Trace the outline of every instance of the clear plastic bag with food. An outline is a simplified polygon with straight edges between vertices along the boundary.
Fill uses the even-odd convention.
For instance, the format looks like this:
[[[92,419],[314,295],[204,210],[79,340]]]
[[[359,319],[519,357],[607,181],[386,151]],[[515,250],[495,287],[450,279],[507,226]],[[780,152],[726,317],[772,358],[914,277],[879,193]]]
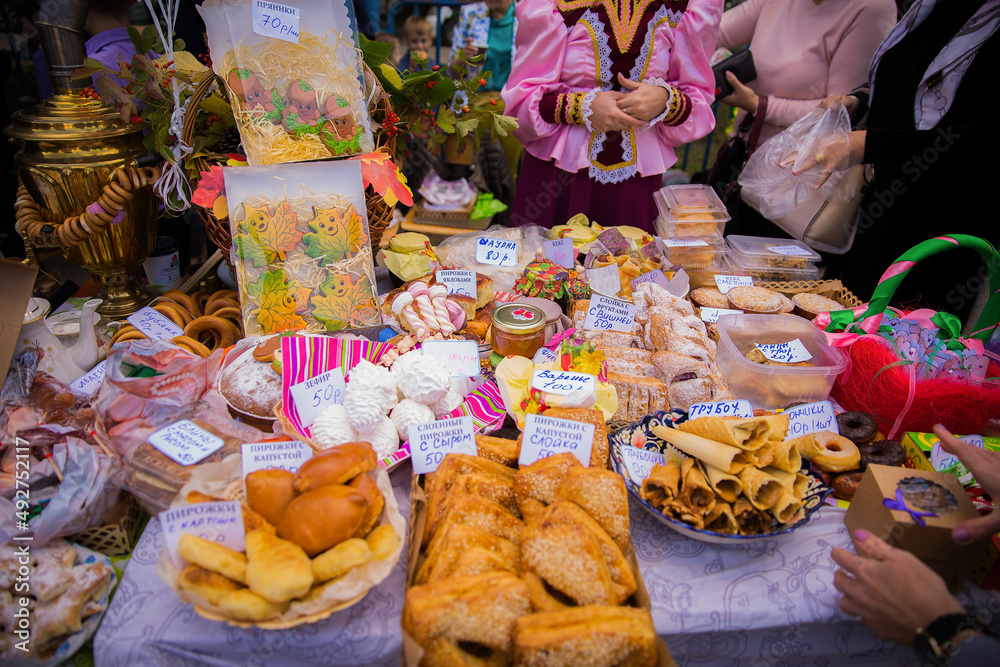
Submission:
[[[544,249],[544,242],[548,239],[547,230],[534,225],[510,228],[498,225],[494,225],[485,230],[456,235],[447,238],[436,247],[436,254],[443,265],[460,269],[472,270],[492,278],[495,289],[513,293],[515,282],[523,275],[526,265],[536,258],[536,254]],[[477,258],[477,251],[480,245],[480,239],[499,241],[513,241],[516,245],[516,258],[513,263],[495,264],[486,263]]]
[[[845,107],[839,103],[825,110],[815,109],[760,146],[749,159],[738,180],[748,194],[756,203],[759,198],[759,209],[762,215],[773,220],[787,215],[815,197],[847,201],[856,194],[855,186],[851,179],[845,178],[846,171],[833,171],[824,182],[823,177],[827,171],[825,153],[836,147],[842,148],[851,145],[851,122]]]

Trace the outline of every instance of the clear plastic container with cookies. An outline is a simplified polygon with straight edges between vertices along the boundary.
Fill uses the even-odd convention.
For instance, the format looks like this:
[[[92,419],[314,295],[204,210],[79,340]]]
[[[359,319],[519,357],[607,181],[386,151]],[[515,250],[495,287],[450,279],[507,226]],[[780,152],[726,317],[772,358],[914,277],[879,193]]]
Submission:
[[[664,238],[718,240],[722,238],[726,222],[730,220],[730,216],[725,206],[711,186],[695,184],[665,186],[654,194],[654,200],[660,213],[657,223],[657,230]]]
[[[688,270],[695,270],[717,268],[721,268],[729,252],[729,249],[724,239],[720,238],[716,240],[708,241],[700,239],[678,239],[664,238],[662,242],[665,248],[667,259],[671,264],[680,266]]]
[[[734,265],[749,268],[805,269],[815,265],[822,257],[800,240],[786,238],[782,239],[736,235],[732,235],[726,238],[731,250],[730,258]]]
[[[733,397],[749,399],[755,408],[772,409],[789,407],[793,403],[817,401],[827,398],[837,377],[847,366],[847,360],[839,350],[828,345],[824,333],[808,320],[794,315],[745,313],[724,315],[717,323],[720,336],[717,361],[720,369],[727,378]]]

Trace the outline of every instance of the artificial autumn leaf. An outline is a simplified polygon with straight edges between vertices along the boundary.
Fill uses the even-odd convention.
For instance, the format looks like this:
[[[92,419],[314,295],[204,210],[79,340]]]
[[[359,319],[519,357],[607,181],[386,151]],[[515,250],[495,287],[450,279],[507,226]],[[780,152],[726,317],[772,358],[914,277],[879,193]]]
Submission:
[[[212,210],[215,217],[219,220],[223,220],[228,217],[228,205],[226,196],[223,194],[217,198],[212,206]]]
[[[326,208],[313,207],[314,219],[307,224],[313,233],[305,234],[306,252],[310,257],[323,258],[326,264],[332,264],[353,256],[368,241],[367,234],[364,232],[361,219],[353,205],[349,205],[345,212],[336,207]]]
[[[332,273],[320,287],[321,295],[314,295],[310,302],[312,307],[311,314],[330,331],[336,331],[349,326],[360,326],[374,322],[377,314],[374,292],[367,277],[360,277],[355,283],[348,274]]]
[[[264,262],[259,264],[256,260],[253,266],[263,266],[278,260],[283,261],[287,252],[295,248],[302,238],[302,232],[298,229],[296,216],[286,200],[271,211],[265,207],[257,208],[244,204],[245,218],[240,224],[241,229],[245,230],[250,238],[260,249],[264,256]],[[250,259],[245,254],[244,259]]]
[[[406,184],[406,179],[386,151],[380,150],[350,158],[360,160],[362,176],[365,187],[371,186],[386,202],[390,206],[394,206],[400,202],[407,206],[413,206],[412,192]]]
[[[287,279],[283,269],[262,273],[256,280],[248,285],[248,293],[255,308],[257,321],[266,334],[305,327],[307,322],[298,314],[306,309],[310,292],[294,279]]]

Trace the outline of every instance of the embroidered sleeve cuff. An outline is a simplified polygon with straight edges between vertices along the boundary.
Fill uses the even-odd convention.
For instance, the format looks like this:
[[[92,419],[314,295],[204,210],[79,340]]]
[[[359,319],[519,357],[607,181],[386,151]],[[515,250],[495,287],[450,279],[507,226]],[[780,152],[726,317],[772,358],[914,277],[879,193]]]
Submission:
[[[685,93],[675,86],[671,86],[673,89],[673,94],[670,100],[666,114],[662,119],[662,123],[668,126],[678,126],[685,122],[690,115],[692,106],[691,98]]]
[[[596,87],[585,93],[581,101],[582,117],[583,123],[589,132],[593,133],[594,129],[591,123],[590,119],[593,113],[592,105],[597,93],[601,92],[601,88],[596,88]]]
[[[585,123],[583,105],[586,96],[591,95],[590,100],[594,99],[590,93],[576,92],[578,93],[548,93],[543,96],[538,109],[544,121],[555,124],[574,124],[581,125]]]
[[[672,105],[676,96],[675,87],[661,79],[657,77],[646,78],[642,83],[659,86],[667,90],[668,94],[668,99],[664,111],[659,115],[648,122],[646,128],[652,127],[666,118],[670,113]]]

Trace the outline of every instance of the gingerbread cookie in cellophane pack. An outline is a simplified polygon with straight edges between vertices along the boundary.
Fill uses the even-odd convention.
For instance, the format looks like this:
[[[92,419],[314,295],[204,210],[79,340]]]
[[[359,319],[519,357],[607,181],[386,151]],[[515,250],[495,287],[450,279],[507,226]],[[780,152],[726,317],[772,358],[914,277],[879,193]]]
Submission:
[[[205,22],[214,71],[225,81],[249,165],[297,162],[364,153],[374,149],[363,76],[361,54],[357,41],[352,4],[346,0],[206,0],[199,9]]]
[[[374,267],[359,160],[266,166],[224,168],[224,175],[233,244],[234,262],[246,335],[261,335],[287,331],[325,332],[376,325],[380,322],[376,300]]]

